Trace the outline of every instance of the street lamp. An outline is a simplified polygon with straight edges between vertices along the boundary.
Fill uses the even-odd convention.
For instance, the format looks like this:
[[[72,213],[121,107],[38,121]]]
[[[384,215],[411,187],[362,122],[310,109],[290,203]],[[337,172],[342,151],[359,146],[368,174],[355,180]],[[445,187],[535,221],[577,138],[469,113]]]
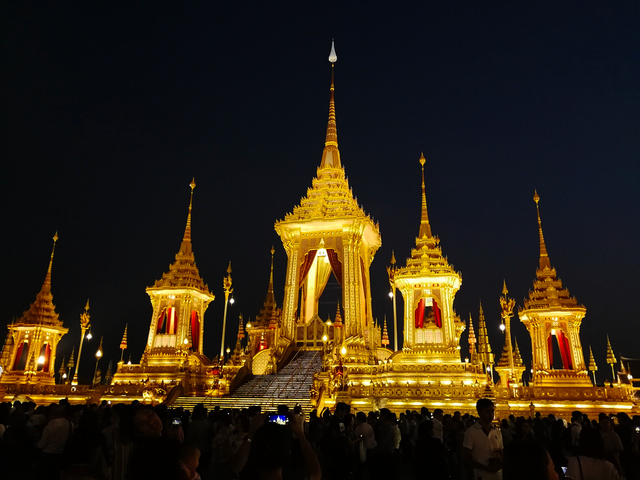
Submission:
[[[78,358],[74,375],[72,382],[72,385],[78,385],[78,374],[81,355],[84,337],[86,332],[90,326],[89,303],[88,299],[84,311],[80,316],[81,337],[79,349]],[[86,335],[88,340],[92,339],[91,338],[91,333]]]
[[[103,337],[101,337],[101,339],[99,347],[95,354],[96,359],[96,363],[94,372],[93,385],[95,386],[97,382],[97,373],[98,365],[99,361],[103,354],[102,347],[103,341]]]
[[[231,262],[230,260],[227,270],[227,275],[223,279],[223,287],[225,299],[222,334],[220,356],[222,359],[224,356],[224,349],[226,326],[226,322],[228,305],[229,303],[234,304],[233,296],[229,301],[229,297],[233,291],[232,285],[231,268]]]
[[[398,342],[397,319],[396,296],[396,291],[395,276],[397,272],[396,261],[395,256],[393,250],[392,251],[391,266],[387,268],[391,290],[389,293],[390,298],[392,298],[393,304],[394,331],[394,351],[398,351]]]

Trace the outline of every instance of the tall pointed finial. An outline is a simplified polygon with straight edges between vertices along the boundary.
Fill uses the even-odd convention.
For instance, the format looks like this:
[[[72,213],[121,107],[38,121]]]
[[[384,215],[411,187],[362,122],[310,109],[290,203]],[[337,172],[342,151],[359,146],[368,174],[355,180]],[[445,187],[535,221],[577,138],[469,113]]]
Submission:
[[[273,286],[273,274],[274,256],[275,250],[273,246],[272,246],[270,251],[271,253],[271,258],[270,277],[268,291],[269,293],[273,294],[274,287]]]
[[[384,317],[383,331],[382,334],[381,343],[384,349],[389,345],[389,340],[387,327],[387,323],[386,314]]]
[[[90,307],[89,302],[89,298],[88,298],[84,309],[85,311],[89,311]]]
[[[478,351],[479,359],[485,366],[494,365],[494,357],[489,340],[483,308],[480,301],[479,311],[478,344]]]
[[[53,237],[53,245],[50,260],[44,282],[41,290],[45,293],[50,293],[51,289],[52,264],[54,256],[56,243],[59,237],[58,237],[57,230]]]
[[[191,235],[191,223],[192,211],[193,191],[196,186],[194,177],[189,185],[191,189],[190,200],[186,225],[182,243],[180,249],[180,253],[185,254],[192,254]]]
[[[503,288],[502,292],[503,296],[507,297],[508,291],[506,285],[506,280],[503,279]]]
[[[391,261],[390,260],[391,265],[395,265],[396,264],[396,260],[394,252],[394,250],[392,250],[392,254]]]
[[[341,168],[340,156],[338,148],[337,130],[334,93],[334,65],[337,60],[337,56],[335,52],[335,46],[332,39],[332,45],[329,60],[331,63],[330,105],[328,122],[324,149],[320,168]]]
[[[420,225],[419,238],[428,237],[432,236],[427,210],[426,193],[424,173],[424,165],[426,160],[422,152],[419,161],[421,165],[422,175],[422,193],[421,216],[421,221]]]
[[[228,265],[227,272],[229,274],[233,273],[232,272],[231,264],[231,260],[230,260]]]
[[[540,198],[535,189],[533,199],[536,204],[537,216],[539,228],[540,255],[539,263],[541,271],[545,268],[551,269],[551,266],[546,247],[544,239],[543,232],[541,224],[541,219],[538,205]]]

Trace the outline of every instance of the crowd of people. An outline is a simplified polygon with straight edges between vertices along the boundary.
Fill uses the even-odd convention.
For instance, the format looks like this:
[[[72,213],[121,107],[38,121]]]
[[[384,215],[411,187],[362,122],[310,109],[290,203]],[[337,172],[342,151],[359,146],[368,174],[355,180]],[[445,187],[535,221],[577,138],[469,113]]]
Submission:
[[[440,409],[403,412],[399,416],[385,407],[375,412],[354,411],[347,404],[338,403],[332,413],[329,409],[307,413],[281,405],[275,412],[264,412],[258,407],[241,410],[208,409],[200,403],[191,412],[163,405],[117,404],[70,405],[66,400],[47,406],[18,401],[0,404],[0,478],[11,479],[162,480],[301,479],[362,480],[394,479],[513,480],[552,480],[566,478],[577,480],[640,480],[640,416],[603,414],[591,419],[576,410],[568,422],[553,415],[495,419],[495,406],[490,399],[479,399],[476,414],[445,413]]]

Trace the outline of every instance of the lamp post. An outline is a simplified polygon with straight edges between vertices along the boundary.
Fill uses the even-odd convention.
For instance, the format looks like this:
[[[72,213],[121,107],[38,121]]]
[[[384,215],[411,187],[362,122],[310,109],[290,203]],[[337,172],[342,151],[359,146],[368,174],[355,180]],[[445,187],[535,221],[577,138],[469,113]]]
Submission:
[[[104,337],[101,337],[100,344],[98,349],[95,354],[96,358],[96,363],[94,373],[93,382],[93,386],[95,386],[96,385],[98,365],[99,361],[103,354],[102,348],[103,338]]]
[[[223,287],[225,299],[223,322],[222,336],[221,343],[220,358],[224,358],[224,349],[225,337],[226,325],[227,311],[229,302],[229,297],[233,291],[232,286],[231,267],[231,263],[230,261],[227,270],[227,275],[223,279]],[[231,303],[233,303],[233,299],[231,299]]]
[[[395,256],[392,250],[391,266],[387,268],[391,290],[390,295],[392,299],[393,303],[394,332],[394,351],[398,351],[398,342],[397,319],[396,296],[396,291],[395,276],[397,271],[396,262]]]
[[[503,324],[505,328],[506,342],[509,359],[510,377],[513,381],[515,376],[513,352],[511,339],[510,322],[511,318],[513,315],[513,309],[515,305],[515,300],[508,297],[507,296],[508,291],[506,286],[506,282],[503,281],[503,286],[502,297],[500,297],[500,303],[502,310],[501,315],[504,323]]]
[[[80,316],[81,337],[80,341],[78,357],[75,371],[72,382],[72,385],[78,385],[78,374],[81,355],[84,337],[86,332],[90,326],[89,303],[88,299],[84,311]]]

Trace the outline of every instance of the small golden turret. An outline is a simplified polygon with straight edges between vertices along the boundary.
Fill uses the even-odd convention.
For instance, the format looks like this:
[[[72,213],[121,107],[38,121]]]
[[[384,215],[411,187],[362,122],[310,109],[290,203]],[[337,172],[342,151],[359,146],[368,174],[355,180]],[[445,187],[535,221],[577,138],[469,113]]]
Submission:
[[[384,320],[382,338],[381,343],[384,349],[389,345],[389,340],[387,328],[387,323],[386,316],[385,314]]]
[[[491,367],[494,363],[494,358],[488,336],[487,329],[482,304],[480,303],[479,311],[478,354],[479,361],[485,365],[485,367]]]
[[[468,335],[469,351],[471,363],[477,363],[477,351],[475,346],[477,342],[474,330],[472,318],[471,313],[469,314],[468,331]]]
[[[615,355],[610,342],[609,336],[607,334],[607,348],[606,359],[607,363],[611,366],[612,372],[612,381],[614,382],[616,381],[615,366],[617,362]]]
[[[596,375],[595,373],[598,369],[593,354],[591,345],[589,346],[590,356],[588,368],[589,371],[592,372],[594,385],[596,385],[597,384],[596,379]]]

